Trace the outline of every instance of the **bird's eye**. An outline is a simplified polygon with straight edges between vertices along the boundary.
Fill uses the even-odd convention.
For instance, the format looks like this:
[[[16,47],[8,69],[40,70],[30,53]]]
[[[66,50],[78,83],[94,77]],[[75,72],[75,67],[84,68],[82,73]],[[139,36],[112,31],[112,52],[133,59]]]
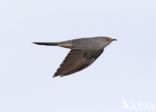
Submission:
[[[110,38],[106,38],[106,41],[111,42],[113,40]]]

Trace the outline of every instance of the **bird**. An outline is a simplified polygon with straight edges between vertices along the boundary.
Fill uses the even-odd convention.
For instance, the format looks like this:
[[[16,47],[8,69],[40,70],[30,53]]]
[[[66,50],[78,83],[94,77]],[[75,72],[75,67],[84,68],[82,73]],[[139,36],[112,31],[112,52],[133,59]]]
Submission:
[[[100,36],[96,36],[98,37],[87,37],[75,39],[65,41],[57,42],[32,42],[35,44],[40,45],[53,46],[57,46],[66,48],[70,49],[70,51],[67,55],[64,60],[60,65],[60,66],[54,74],[53,77],[59,76],[61,77],[73,74],[74,73],[78,72],[86,68],[92,64],[103,52],[105,47],[109,45],[112,42],[118,40],[110,37]]]

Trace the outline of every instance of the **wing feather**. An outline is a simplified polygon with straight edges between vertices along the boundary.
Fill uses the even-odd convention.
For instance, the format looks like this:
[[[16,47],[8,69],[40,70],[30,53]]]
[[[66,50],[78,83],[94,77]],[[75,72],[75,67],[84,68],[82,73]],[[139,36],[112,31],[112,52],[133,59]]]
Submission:
[[[60,66],[57,70],[53,77],[59,76],[63,77],[61,76],[65,76],[79,71],[82,70],[90,65],[100,56],[103,51],[103,49],[101,50],[95,51],[97,52],[92,52],[92,54],[89,54],[92,56],[88,56],[88,52],[80,49],[71,49],[71,50],[66,57]]]
[[[58,75],[62,76],[70,74],[70,72],[74,70],[78,66],[86,60],[87,59],[83,56],[84,52],[83,50],[79,49],[72,49],[68,54],[60,66],[57,70],[53,77],[60,76]]]

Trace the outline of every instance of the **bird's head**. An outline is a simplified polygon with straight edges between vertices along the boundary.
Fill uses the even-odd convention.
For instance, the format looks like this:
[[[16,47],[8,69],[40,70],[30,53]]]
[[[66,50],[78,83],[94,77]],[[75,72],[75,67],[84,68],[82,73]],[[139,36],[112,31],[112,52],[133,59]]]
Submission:
[[[107,37],[101,37],[100,40],[102,42],[102,46],[107,47],[105,46],[109,45],[111,42],[116,41],[118,40],[113,38]]]

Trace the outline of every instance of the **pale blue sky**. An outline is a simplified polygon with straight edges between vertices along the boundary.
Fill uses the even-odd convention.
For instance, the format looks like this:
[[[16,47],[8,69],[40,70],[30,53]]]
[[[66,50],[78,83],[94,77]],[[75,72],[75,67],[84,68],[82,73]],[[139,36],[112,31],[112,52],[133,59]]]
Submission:
[[[1,70],[0,71],[0,112],[126,112],[128,110],[122,110],[122,99],[129,101],[132,100],[145,102],[147,103],[152,102],[156,107],[156,68],[156,51],[156,0],[76,0],[78,1],[70,0],[4,0],[0,2],[0,50],[1,54],[0,63]],[[107,47],[102,55],[95,63],[88,68],[82,71],[66,77],[60,78],[50,78],[54,73],[61,63],[69,50],[64,48],[54,47],[37,46],[32,44],[33,41],[60,41],[83,37],[98,36],[102,36],[100,35],[113,37],[118,39],[118,41],[113,43]]]

